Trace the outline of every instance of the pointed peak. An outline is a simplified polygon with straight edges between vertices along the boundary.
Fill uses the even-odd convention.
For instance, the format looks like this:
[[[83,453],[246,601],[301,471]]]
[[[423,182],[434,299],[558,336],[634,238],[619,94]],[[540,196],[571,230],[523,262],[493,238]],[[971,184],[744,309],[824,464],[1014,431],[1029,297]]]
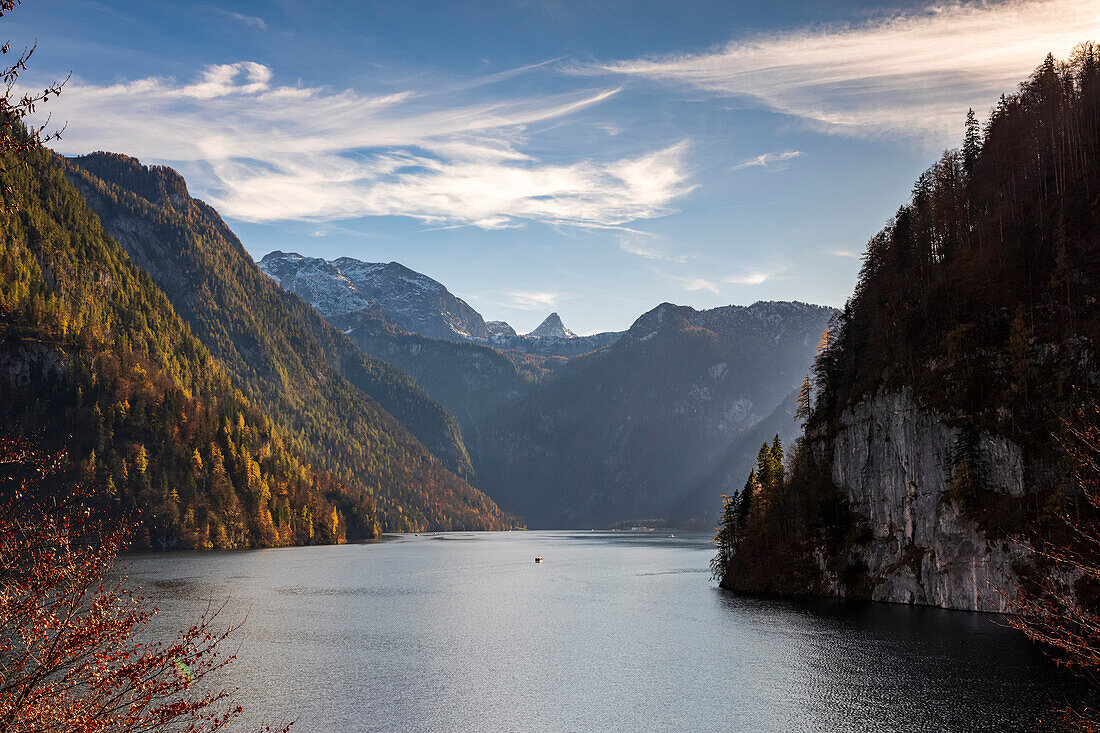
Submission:
[[[576,338],[576,334],[566,328],[557,312],[552,312],[536,329],[526,335],[533,338],[548,338],[567,339]]]

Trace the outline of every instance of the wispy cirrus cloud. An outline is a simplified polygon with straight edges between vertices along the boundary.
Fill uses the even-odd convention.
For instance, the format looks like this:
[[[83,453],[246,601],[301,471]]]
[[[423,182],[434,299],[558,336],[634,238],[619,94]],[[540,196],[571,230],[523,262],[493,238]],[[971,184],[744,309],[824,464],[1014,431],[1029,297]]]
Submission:
[[[610,88],[560,94],[470,101],[469,90],[477,84],[455,85],[463,92],[410,90],[373,96],[353,91],[275,84],[272,68],[251,61],[209,66],[190,84],[158,76],[102,86],[72,81],[51,109],[55,119],[72,120],[60,152],[74,153],[107,148],[184,167],[203,196],[230,217],[248,221],[333,220],[375,216],[405,216],[433,224],[502,228],[531,221],[578,227],[614,227],[671,213],[673,202],[691,190],[686,162],[687,140],[632,156],[604,161],[586,157],[568,162],[547,163],[524,151],[529,125],[568,117],[612,97],[619,90]]]
[[[254,27],[260,30],[267,31],[268,27],[266,22],[263,18],[256,16],[251,16],[215,7],[207,7],[222,15],[230,18],[248,26]]]
[[[555,308],[562,296],[560,293],[549,292],[513,291],[507,293],[509,307],[525,310],[538,311]]]
[[[726,283],[742,285],[758,285],[768,281],[785,271],[785,267],[775,267],[766,269],[755,269],[747,270],[741,273],[724,277],[722,280]]]
[[[731,170],[738,170],[756,167],[767,168],[773,170],[782,170],[787,168],[790,161],[803,155],[802,151],[792,150],[773,153],[765,153],[745,160],[732,166]]]
[[[649,260],[682,263],[688,261],[686,256],[669,254],[662,249],[654,246],[638,235],[627,234],[620,237],[618,243],[619,248],[626,253]]]
[[[684,84],[719,96],[746,98],[774,111],[799,117],[828,131],[857,135],[887,134],[941,142],[958,138],[967,108],[991,105],[1002,91],[1009,91],[1041,62],[1046,52],[1065,57],[1079,41],[1092,39],[1100,26],[1100,0],[1007,0],[939,4],[858,25],[806,29],[731,41],[722,47],[702,53],[626,60],[588,68],[586,73],[608,73]]]
[[[677,276],[654,268],[654,272],[672,281],[679,283],[683,290],[691,292],[704,291],[712,293],[717,296],[720,295],[720,290],[717,282],[705,278],[693,276]]]
[[[828,254],[839,257],[855,259],[860,259],[863,255],[859,252],[854,250],[844,249],[838,249],[834,250],[830,250]]]

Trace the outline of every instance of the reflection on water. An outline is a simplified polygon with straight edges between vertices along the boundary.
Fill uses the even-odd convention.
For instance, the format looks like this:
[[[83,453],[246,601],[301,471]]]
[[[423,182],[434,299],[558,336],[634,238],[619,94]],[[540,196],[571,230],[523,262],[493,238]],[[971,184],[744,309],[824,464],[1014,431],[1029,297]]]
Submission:
[[[491,731],[621,730],[764,731],[988,731],[1060,730],[1058,712],[1074,699],[1078,689],[1014,631],[1000,627],[992,616],[878,604],[792,601],[739,597],[717,589],[706,577],[711,550],[705,536],[668,537],[652,533],[534,532],[403,536],[387,543],[243,552],[131,557],[129,576],[162,609],[156,623],[164,630],[191,620],[209,598],[231,598],[227,614],[248,620],[237,639],[243,644],[230,674],[252,719],[297,719],[296,731],[484,730]]]

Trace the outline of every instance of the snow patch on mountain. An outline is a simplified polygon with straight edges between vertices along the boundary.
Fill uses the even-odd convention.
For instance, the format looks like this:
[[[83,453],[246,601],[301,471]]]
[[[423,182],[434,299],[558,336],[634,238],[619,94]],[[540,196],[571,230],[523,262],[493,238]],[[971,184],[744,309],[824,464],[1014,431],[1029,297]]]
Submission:
[[[259,267],[286,289],[300,296],[325,316],[362,310],[376,304],[393,324],[407,331],[433,337],[453,340],[486,339],[490,334],[482,317],[466,303],[452,294],[438,281],[395,262],[385,263],[369,263],[345,256],[332,261],[276,251],[262,257]]]
[[[490,334],[490,338],[501,337],[515,337],[518,335],[514,328],[506,322],[502,321],[489,321],[485,323]]]
[[[502,321],[485,322],[479,313],[437,281],[397,263],[369,263],[345,256],[331,261],[293,253],[275,251],[264,256],[259,264],[260,269],[287,290],[300,296],[325,317],[374,309],[387,321],[402,330],[429,337],[486,344],[495,348],[549,356],[573,356],[607,346],[619,338],[620,332],[579,336],[565,327],[557,313],[553,313],[537,328],[527,335],[518,335],[514,328]]]

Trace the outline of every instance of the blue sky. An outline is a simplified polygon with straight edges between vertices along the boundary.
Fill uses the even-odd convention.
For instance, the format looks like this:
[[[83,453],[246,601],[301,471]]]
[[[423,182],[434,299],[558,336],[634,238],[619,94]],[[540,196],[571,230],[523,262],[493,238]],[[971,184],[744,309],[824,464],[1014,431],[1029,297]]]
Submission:
[[[957,4],[814,2],[486,0],[482,2],[336,2],[329,0],[257,0],[234,2],[30,0],[2,22],[16,47],[38,39],[29,82],[74,74],[60,99],[45,106],[67,128],[57,150],[70,154],[106,149],[173,166],[185,174],[192,192],[218,208],[255,258],[277,248],[317,256],[400,262],[440,280],[489,318],[507,320],[523,333],[555,309],[575,332],[619,330],[662,300],[703,308],[771,299],[793,299],[840,306],[852,289],[863,246],[905,199],[916,176],[959,138],[967,106],[983,114],[1051,51],[1063,57],[1100,27],[1100,0],[1008,0]]]

